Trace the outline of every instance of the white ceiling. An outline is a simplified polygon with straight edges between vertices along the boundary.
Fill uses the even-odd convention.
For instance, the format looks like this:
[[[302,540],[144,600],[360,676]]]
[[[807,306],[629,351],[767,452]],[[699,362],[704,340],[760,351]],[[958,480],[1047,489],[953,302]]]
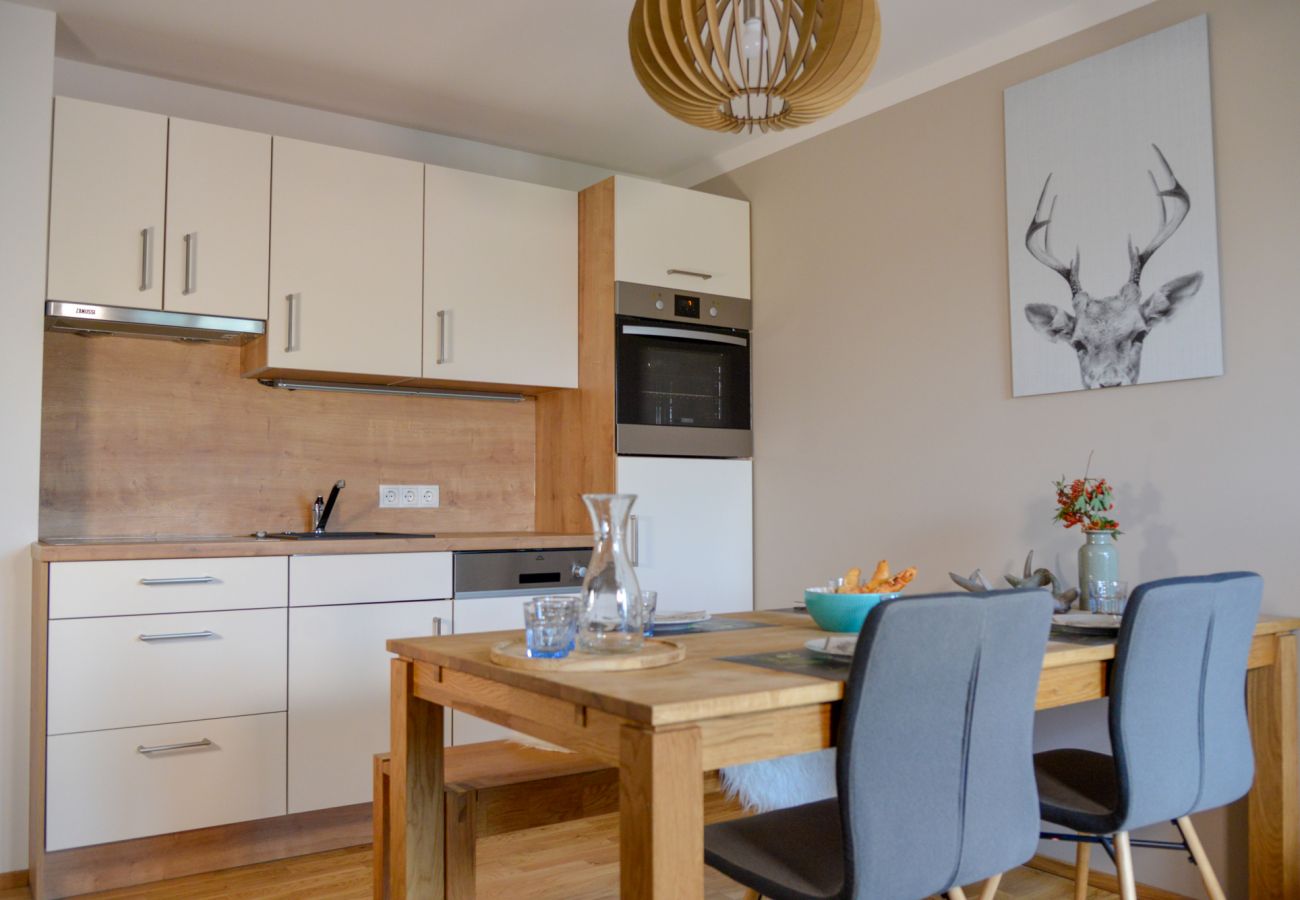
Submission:
[[[83,0],[21,0],[59,13],[57,52],[60,57],[284,101],[657,178],[716,168],[719,159],[757,156],[798,139],[799,132],[778,136],[713,134],[675,121],[650,101],[632,74],[627,51],[627,26],[632,0]],[[882,47],[877,65],[858,101],[874,91],[890,94],[919,73],[944,71],[945,61],[968,59],[1000,43],[1022,48],[1026,34],[1051,40],[1147,1],[1130,0],[880,0],[883,23]],[[858,102],[859,115],[871,111],[869,103]]]

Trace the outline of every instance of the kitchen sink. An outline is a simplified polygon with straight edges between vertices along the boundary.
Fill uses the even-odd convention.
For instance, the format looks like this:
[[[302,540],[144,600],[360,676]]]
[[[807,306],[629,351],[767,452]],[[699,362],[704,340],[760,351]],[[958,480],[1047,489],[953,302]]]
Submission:
[[[430,533],[405,533],[366,531],[328,531],[326,532],[283,532],[273,533],[259,532],[254,536],[284,540],[319,540],[342,539],[395,539],[418,538],[432,538],[437,535]]]

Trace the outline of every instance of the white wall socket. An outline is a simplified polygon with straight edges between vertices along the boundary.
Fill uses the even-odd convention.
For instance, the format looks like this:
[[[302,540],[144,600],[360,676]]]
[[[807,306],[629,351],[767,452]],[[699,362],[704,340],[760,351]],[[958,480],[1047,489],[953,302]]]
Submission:
[[[440,500],[439,485],[381,485],[379,487],[379,508],[438,508]]]

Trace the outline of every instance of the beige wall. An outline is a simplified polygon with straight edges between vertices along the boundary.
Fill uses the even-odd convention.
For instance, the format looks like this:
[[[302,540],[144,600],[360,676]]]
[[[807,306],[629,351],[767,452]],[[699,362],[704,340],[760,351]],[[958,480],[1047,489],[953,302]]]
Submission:
[[[753,201],[756,582],[760,607],[787,605],[803,586],[881,557],[919,567],[918,590],[948,590],[947,571],[1001,573],[1019,568],[1028,549],[1072,579],[1079,536],[1051,525],[1052,479],[1081,473],[1089,451],[1095,449],[1094,471],[1116,484],[1122,575],[1130,581],[1245,567],[1265,575],[1267,610],[1300,614],[1300,575],[1295,552],[1300,458],[1300,166],[1300,5],[1293,0],[1166,0],[822,135],[702,186]],[[1019,399],[1011,398],[1002,107],[1002,89],[1208,10],[1210,29],[1226,375],[1211,379]],[[1194,873],[1174,854],[1145,853],[1139,859],[1140,879],[1202,897]],[[1058,743],[1099,720],[1096,710],[1043,719],[1040,740]],[[1207,816],[1208,838],[1222,861],[1226,830],[1244,819]],[[1244,894],[1242,854],[1233,853],[1229,896]]]
[[[0,1],[0,173],[0,334],[0,873],[26,868],[27,828],[27,764],[31,570],[29,544],[37,535],[37,487],[40,428],[42,304],[44,293],[47,189],[50,146],[54,14]]]

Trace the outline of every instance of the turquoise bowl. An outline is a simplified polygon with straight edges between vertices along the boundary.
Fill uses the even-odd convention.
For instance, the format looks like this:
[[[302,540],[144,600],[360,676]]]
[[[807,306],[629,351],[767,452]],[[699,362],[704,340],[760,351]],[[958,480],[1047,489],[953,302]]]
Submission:
[[[899,593],[871,594],[834,594],[811,588],[804,593],[807,610],[819,627],[824,631],[842,633],[859,633],[870,610],[883,600],[897,598]]]

